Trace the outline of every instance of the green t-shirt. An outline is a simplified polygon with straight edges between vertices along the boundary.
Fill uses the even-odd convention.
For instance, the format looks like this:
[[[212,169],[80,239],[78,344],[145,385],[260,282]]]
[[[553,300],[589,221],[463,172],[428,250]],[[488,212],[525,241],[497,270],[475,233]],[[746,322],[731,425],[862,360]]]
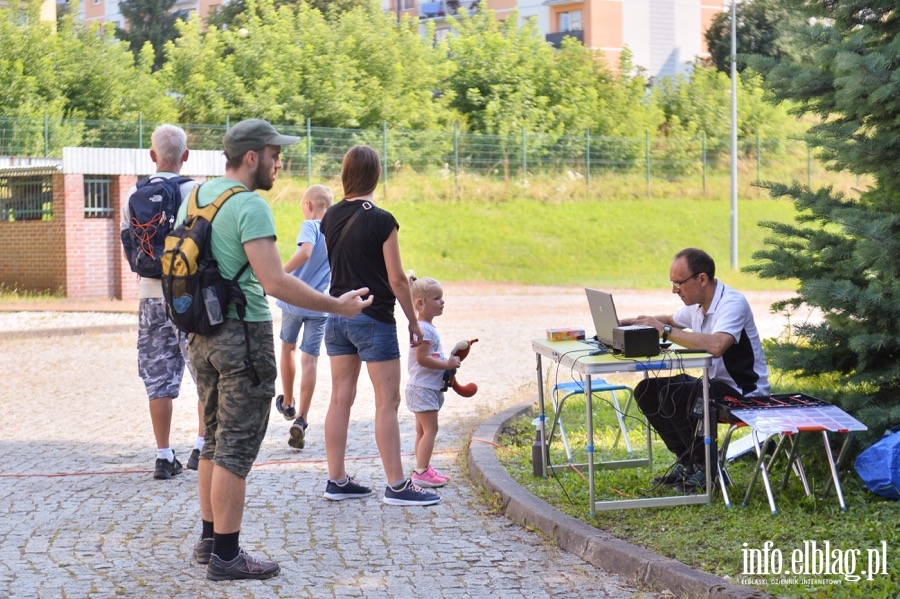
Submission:
[[[226,201],[213,220],[212,251],[223,277],[232,279],[248,260],[243,244],[253,240],[268,237],[275,238],[276,234],[273,215],[269,206],[261,196],[249,191],[237,194]],[[252,322],[272,321],[272,315],[262,287],[250,266],[239,279],[239,283],[247,298],[246,320]],[[211,180],[200,186],[198,203],[201,207],[210,204],[223,192],[233,186],[244,186],[238,182],[224,177]],[[188,202],[186,197],[179,210],[178,221],[183,222],[186,217]],[[237,315],[234,306],[229,306],[227,317],[236,319]]]

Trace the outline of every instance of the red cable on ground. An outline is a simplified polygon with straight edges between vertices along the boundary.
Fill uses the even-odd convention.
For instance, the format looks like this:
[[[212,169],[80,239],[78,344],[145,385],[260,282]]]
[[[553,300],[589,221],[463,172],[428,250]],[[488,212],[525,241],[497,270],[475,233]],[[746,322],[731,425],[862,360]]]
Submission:
[[[94,471],[63,473],[0,473],[0,478],[49,478],[102,475],[146,474],[154,471],[142,469],[136,470]],[[277,461],[259,462],[254,464],[254,468],[270,466],[274,466],[309,463],[322,463],[326,461],[325,457],[316,459],[286,460]],[[380,459],[380,455],[363,455],[365,456],[346,457],[345,460],[352,461],[375,459]],[[442,450],[433,452],[434,455],[441,454],[458,454],[459,450]],[[412,456],[415,454],[409,453],[400,455],[407,457]]]

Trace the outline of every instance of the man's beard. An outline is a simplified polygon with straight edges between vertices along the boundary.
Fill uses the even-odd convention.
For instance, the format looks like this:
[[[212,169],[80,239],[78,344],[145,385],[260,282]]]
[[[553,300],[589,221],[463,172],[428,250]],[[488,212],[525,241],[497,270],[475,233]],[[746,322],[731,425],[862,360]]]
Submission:
[[[252,181],[253,185],[252,189],[254,190],[259,189],[268,191],[272,189],[274,182],[274,176],[269,174],[269,167],[262,161],[260,161],[257,166],[256,170],[254,171]]]

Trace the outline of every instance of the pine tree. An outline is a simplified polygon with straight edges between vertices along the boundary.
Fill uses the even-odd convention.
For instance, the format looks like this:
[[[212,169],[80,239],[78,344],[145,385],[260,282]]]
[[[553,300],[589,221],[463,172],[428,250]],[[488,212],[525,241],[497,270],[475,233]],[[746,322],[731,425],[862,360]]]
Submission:
[[[832,381],[835,389],[834,401],[870,427],[864,442],[881,435],[885,427],[900,421],[900,204],[900,44],[900,13],[894,0],[786,0],[787,7],[812,17],[802,31],[803,57],[778,61],[758,58],[750,65],[764,72],[777,99],[792,102],[797,114],[815,119],[807,138],[833,169],[843,169],[871,179],[872,183],[854,198],[830,188],[812,189],[799,184],[769,186],[773,195],[792,197],[799,213],[795,224],[764,223],[774,234],[766,241],[770,248],[753,255],[759,262],[750,269],[767,278],[799,280],[797,296],[787,304],[806,304],[820,309],[825,316],[820,323],[797,325],[795,339],[775,343],[768,352],[774,366],[798,374]]]

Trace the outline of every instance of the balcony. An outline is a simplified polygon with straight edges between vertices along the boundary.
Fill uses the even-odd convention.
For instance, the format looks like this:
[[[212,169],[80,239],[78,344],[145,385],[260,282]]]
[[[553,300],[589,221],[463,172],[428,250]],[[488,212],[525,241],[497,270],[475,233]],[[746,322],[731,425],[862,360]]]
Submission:
[[[442,0],[434,2],[423,2],[418,5],[418,14],[420,19],[442,19],[447,16],[452,16],[458,14],[462,8],[466,10],[462,12],[472,13],[477,9],[479,0]]]
[[[555,48],[559,48],[564,37],[573,37],[583,44],[584,43],[583,34],[583,30],[570,30],[566,31],[546,34],[545,39],[549,43]]]

